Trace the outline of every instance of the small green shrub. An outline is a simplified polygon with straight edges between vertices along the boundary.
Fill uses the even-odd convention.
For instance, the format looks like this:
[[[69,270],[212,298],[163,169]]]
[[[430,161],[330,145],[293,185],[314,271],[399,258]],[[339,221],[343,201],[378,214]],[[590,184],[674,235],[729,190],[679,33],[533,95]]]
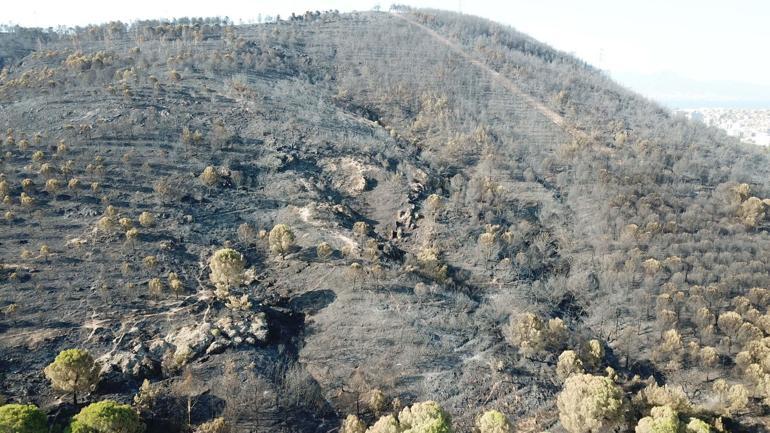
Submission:
[[[69,433],[141,433],[145,431],[145,426],[140,419],[137,413],[128,404],[120,404],[111,400],[106,400],[88,405],[77,414],[73,419],[68,429]]]
[[[22,192],[20,196],[20,201],[21,205],[28,208],[34,206],[35,200],[24,192]]]
[[[135,242],[139,235],[139,231],[135,228],[131,228],[127,230],[125,234],[126,240],[129,244],[133,245]]]
[[[448,278],[448,266],[442,262],[438,248],[431,246],[423,246],[418,252],[416,257],[419,268],[424,275],[440,283],[445,282]]]
[[[163,293],[165,286],[160,278],[151,278],[148,282],[148,288],[151,295],[156,298],[160,296]]]
[[[353,231],[356,235],[360,237],[364,237],[368,234],[369,230],[369,227],[367,223],[363,221],[358,221],[353,224]]]
[[[512,432],[512,427],[507,417],[502,413],[496,410],[490,410],[485,412],[477,419],[476,426],[479,432],[480,433],[508,433]]]
[[[56,196],[57,192],[60,190],[61,186],[60,182],[56,179],[48,179],[46,182],[45,187],[45,191],[52,195],[52,196]]]
[[[343,422],[340,428],[340,433],[364,433],[366,430],[366,425],[355,415],[349,414]]]
[[[140,215],[138,219],[141,226],[144,227],[150,227],[154,225],[155,221],[154,215],[149,212],[145,211],[140,214]]]
[[[125,217],[118,219],[118,223],[123,230],[126,231],[130,230],[133,226],[133,221],[129,218]]]
[[[201,181],[205,186],[210,187],[216,186],[219,182],[219,176],[216,170],[213,166],[207,166],[199,177]]]
[[[379,389],[375,389],[370,392],[368,402],[368,406],[374,413],[379,414],[383,412],[386,408],[388,403],[384,393]]]
[[[55,358],[54,362],[47,366],[44,370],[45,376],[51,381],[54,388],[72,394],[74,404],[77,405],[77,397],[79,393],[90,391],[97,383],[99,371],[92,356],[85,350],[81,349],[69,349],[63,351]]]
[[[333,249],[332,248],[329,244],[325,242],[322,242],[317,246],[316,251],[317,257],[323,260],[328,259],[331,255],[333,253]]]
[[[5,433],[48,433],[47,419],[44,413],[35,405],[7,404],[0,407],[0,432]]]
[[[245,260],[241,254],[235,250],[230,248],[223,248],[214,253],[209,262],[209,266],[211,270],[210,277],[211,282],[219,288],[227,289],[241,285],[243,281],[244,275]]]
[[[200,425],[196,428],[195,433],[227,433],[231,431],[230,427],[224,418],[220,417],[211,420]]]
[[[574,350],[568,350],[563,352],[558,358],[556,370],[557,375],[560,379],[564,380],[570,376],[577,373],[583,373],[584,371],[583,364]]]
[[[268,241],[270,250],[275,254],[279,255],[283,255],[289,252],[294,243],[295,237],[291,229],[286,224],[276,224],[270,232]]]
[[[145,256],[142,261],[144,266],[149,270],[153,269],[157,267],[159,263],[157,257],[154,255],[148,255],[150,256]]]
[[[184,284],[175,272],[170,272],[168,275],[168,283],[169,287],[175,295],[178,300],[179,295],[184,292]]]
[[[380,417],[365,433],[401,433],[402,430],[396,417],[393,414]]]
[[[575,374],[566,379],[564,388],[557,398],[557,405],[562,426],[571,433],[584,433],[608,430],[622,422],[623,416],[623,397],[621,389],[609,378],[587,374]]]
[[[451,419],[447,413],[436,403],[431,401],[416,403],[410,407],[405,408],[399,413],[398,420],[403,433],[452,433]]]
[[[635,429],[635,433],[678,433],[680,429],[680,424],[677,412],[667,406],[653,407],[650,416],[640,419]]]
[[[690,418],[688,423],[685,427],[685,433],[711,433],[711,427],[705,422],[697,418]]]

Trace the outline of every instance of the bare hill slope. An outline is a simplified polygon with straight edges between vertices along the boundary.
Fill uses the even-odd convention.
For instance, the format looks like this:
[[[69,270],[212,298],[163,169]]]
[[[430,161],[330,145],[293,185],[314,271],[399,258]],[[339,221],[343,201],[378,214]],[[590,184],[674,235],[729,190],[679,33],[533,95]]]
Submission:
[[[43,406],[52,424],[64,425],[76,410],[65,393],[52,389],[42,370],[64,348],[86,348],[99,362],[102,377],[85,399],[131,402],[146,378],[157,393],[151,405],[137,404],[149,431],[180,431],[222,415],[239,431],[332,431],[351,412],[371,423],[387,409],[366,405],[375,389],[405,405],[433,399],[452,415],[456,431],[470,430],[481,410],[498,408],[522,431],[563,431],[555,401],[562,387],[556,364],[563,350],[575,349],[588,373],[612,376],[628,402],[621,425],[630,429],[665,398],[650,396],[653,382],[681,390],[692,405],[680,412],[736,431],[766,428],[770,387],[768,225],[765,218],[770,190],[767,153],[670,113],[615,84],[591,66],[503,26],[477,18],[432,10],[399,10],[392,13],[312,13],[275,23],[239,27],[213,19],[109,24],[47,35],[31,46],[28,30],[7,34],[0,79],[0,197],[5,218],[0,226],[0,398]],[[219,288],[210,277],[212,256],[223,247],[242,253],[246,276]],[[281,223],[294,235],[279,237]]]

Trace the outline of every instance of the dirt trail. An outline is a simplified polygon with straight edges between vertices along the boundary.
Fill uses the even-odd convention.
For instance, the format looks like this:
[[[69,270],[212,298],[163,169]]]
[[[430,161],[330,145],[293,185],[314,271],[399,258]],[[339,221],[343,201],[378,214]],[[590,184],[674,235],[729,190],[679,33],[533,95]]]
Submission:
[[[494,80],[510,91],[513,95],[520,98],[537,111],[553,123],[562,129],[575,139],[582,139],[586,138],[586,134],[582,131],[569,124],[562,116],[549,108],[541,102],[525,92],[510,79],[497,72],[481,61],[467,53],[461,46],[456,43],[451,41],[430,28],[406,16],[396,13],[390,13],[395,17],[405,21],[419,28],[460,56],[490,74]]]

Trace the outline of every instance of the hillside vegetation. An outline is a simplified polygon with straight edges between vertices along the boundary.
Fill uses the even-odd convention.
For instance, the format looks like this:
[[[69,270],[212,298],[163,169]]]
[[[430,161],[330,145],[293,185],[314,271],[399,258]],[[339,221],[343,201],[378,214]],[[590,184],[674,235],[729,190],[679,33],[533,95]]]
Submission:
[[[13,28],[0,36],[0,306],[0,432],[70,427],[72,432],[307,432],[378,433],[474,431],[479,433],[628,431],[686,433],[760,431],[770,430],[770,220],[770,168],[767,153],[672,113],[618,86],[595,68],[500,24],[455,13],[394,7],[391,12],[313,13],[258,25],[236,25],[220,19],[181,19],[171,22],[112,23],[58,32]]]

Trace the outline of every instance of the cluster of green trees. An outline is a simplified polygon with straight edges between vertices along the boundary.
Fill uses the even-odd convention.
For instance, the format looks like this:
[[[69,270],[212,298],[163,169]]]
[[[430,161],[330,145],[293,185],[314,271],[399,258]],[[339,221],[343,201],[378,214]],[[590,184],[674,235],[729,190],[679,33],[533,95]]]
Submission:
[[[653,382],[635,393],[630,390],[638,387],[639,383],[624,382],[612,370],[608,368],[608,375],[595,375],[584,373],[574,373],[567,378],[556,400],[559,418],[562,427],[571,433],[588,433],[604,431],[635,431],[639,433],[702,433],[725,431],[721,418],[716,418],[702,409],[693,407],[686,398],[675,390],[659,387]],[[398,402],[394,400],[392,409],[381,404],[376,411],[372,402],[370,405],[375,413],[386,413],[369,426],[356,415],[348,415],[341,425],[340,433],[383,433],[428,432],[451,433],[453,429],[451,417],[434,401],[421,402],[399,410]],[[487,410],[475,419],[475,431],[482,433],[508,433],[516,431],[507,416],[496,410]],[[703,420],[703,416],[713,418],[713,425]]]
[[[625,429],[636,419],[636,433],[708,433],[714,428],[723,429],[721,418],[715,418],[715,428],[696,416],[704,410],[691,406],[685,395],[651,383],[629,399],[624,389],[634,388],[619,380],[613,369],[608,369],[608,376],[593,375],[575,371],[567,377],[556,401],[561,425],[571,433],[587,433],[612,429]],[[382,392],[375,392],[370,399],[370,405],[376,413],[386,413],[369,427],[355,415],[349,415],[340,426],[341,433],[413,433],[422,432],[451,433],[453,429],[450,416],[434,401],[425,401],[400,409],[400,402],[396,399],[388,406]],[[67,431],[86,433],[142,433],[145,427],[135,409],[128,405],[106,400],[90,404],[73,417]],[[77,407],[77,392],[86,392],[94,386],[98,379],[93,360],[85,350],[72,349],[64,351],[44,371],[56,389],[72,393]],[[34,405],[7,404],[0,407],[0,431],[18,433],[37,433],[49,431],[45,414]],[[507,417],[499,411],[491,410],[483,413],[476,419],[476,428],[481,433],[511,433],[513,429]],[[200,426],[199,432],[225,432],[228,427],[228,419],[218,418]],[[136,401],[141,407],[146,399],[137,397]]]
[[[134,409],[129,405],[117,403],[113,401],[106,400],[90,404],[85,407],[75,416],[65,430],[71,433],[141,433],[145,431],[145,426]],[[0,407],[0,431],[11,433],[45,433],[50,431],[46,415],[34,405],[8,404]]]
[[[138,414],[131,406],[107,400],[90,404],[81,409],[79,413],[73,417],[66,431],[73,433],[143,433],[145,426],[140,419]],[[52,363],[45,368],[44,373],[51,382],[54,389],[71,394],[74,406],[78,408],[78,396],[93,390],[99,379],[99,370],[92,357],[87,351],[80,349],[69,349],[61,352]],[[45,433],[50,431],[46,415],[37,407],[31,404],[17,404],[13,403],[0,406],[0,433]]]

